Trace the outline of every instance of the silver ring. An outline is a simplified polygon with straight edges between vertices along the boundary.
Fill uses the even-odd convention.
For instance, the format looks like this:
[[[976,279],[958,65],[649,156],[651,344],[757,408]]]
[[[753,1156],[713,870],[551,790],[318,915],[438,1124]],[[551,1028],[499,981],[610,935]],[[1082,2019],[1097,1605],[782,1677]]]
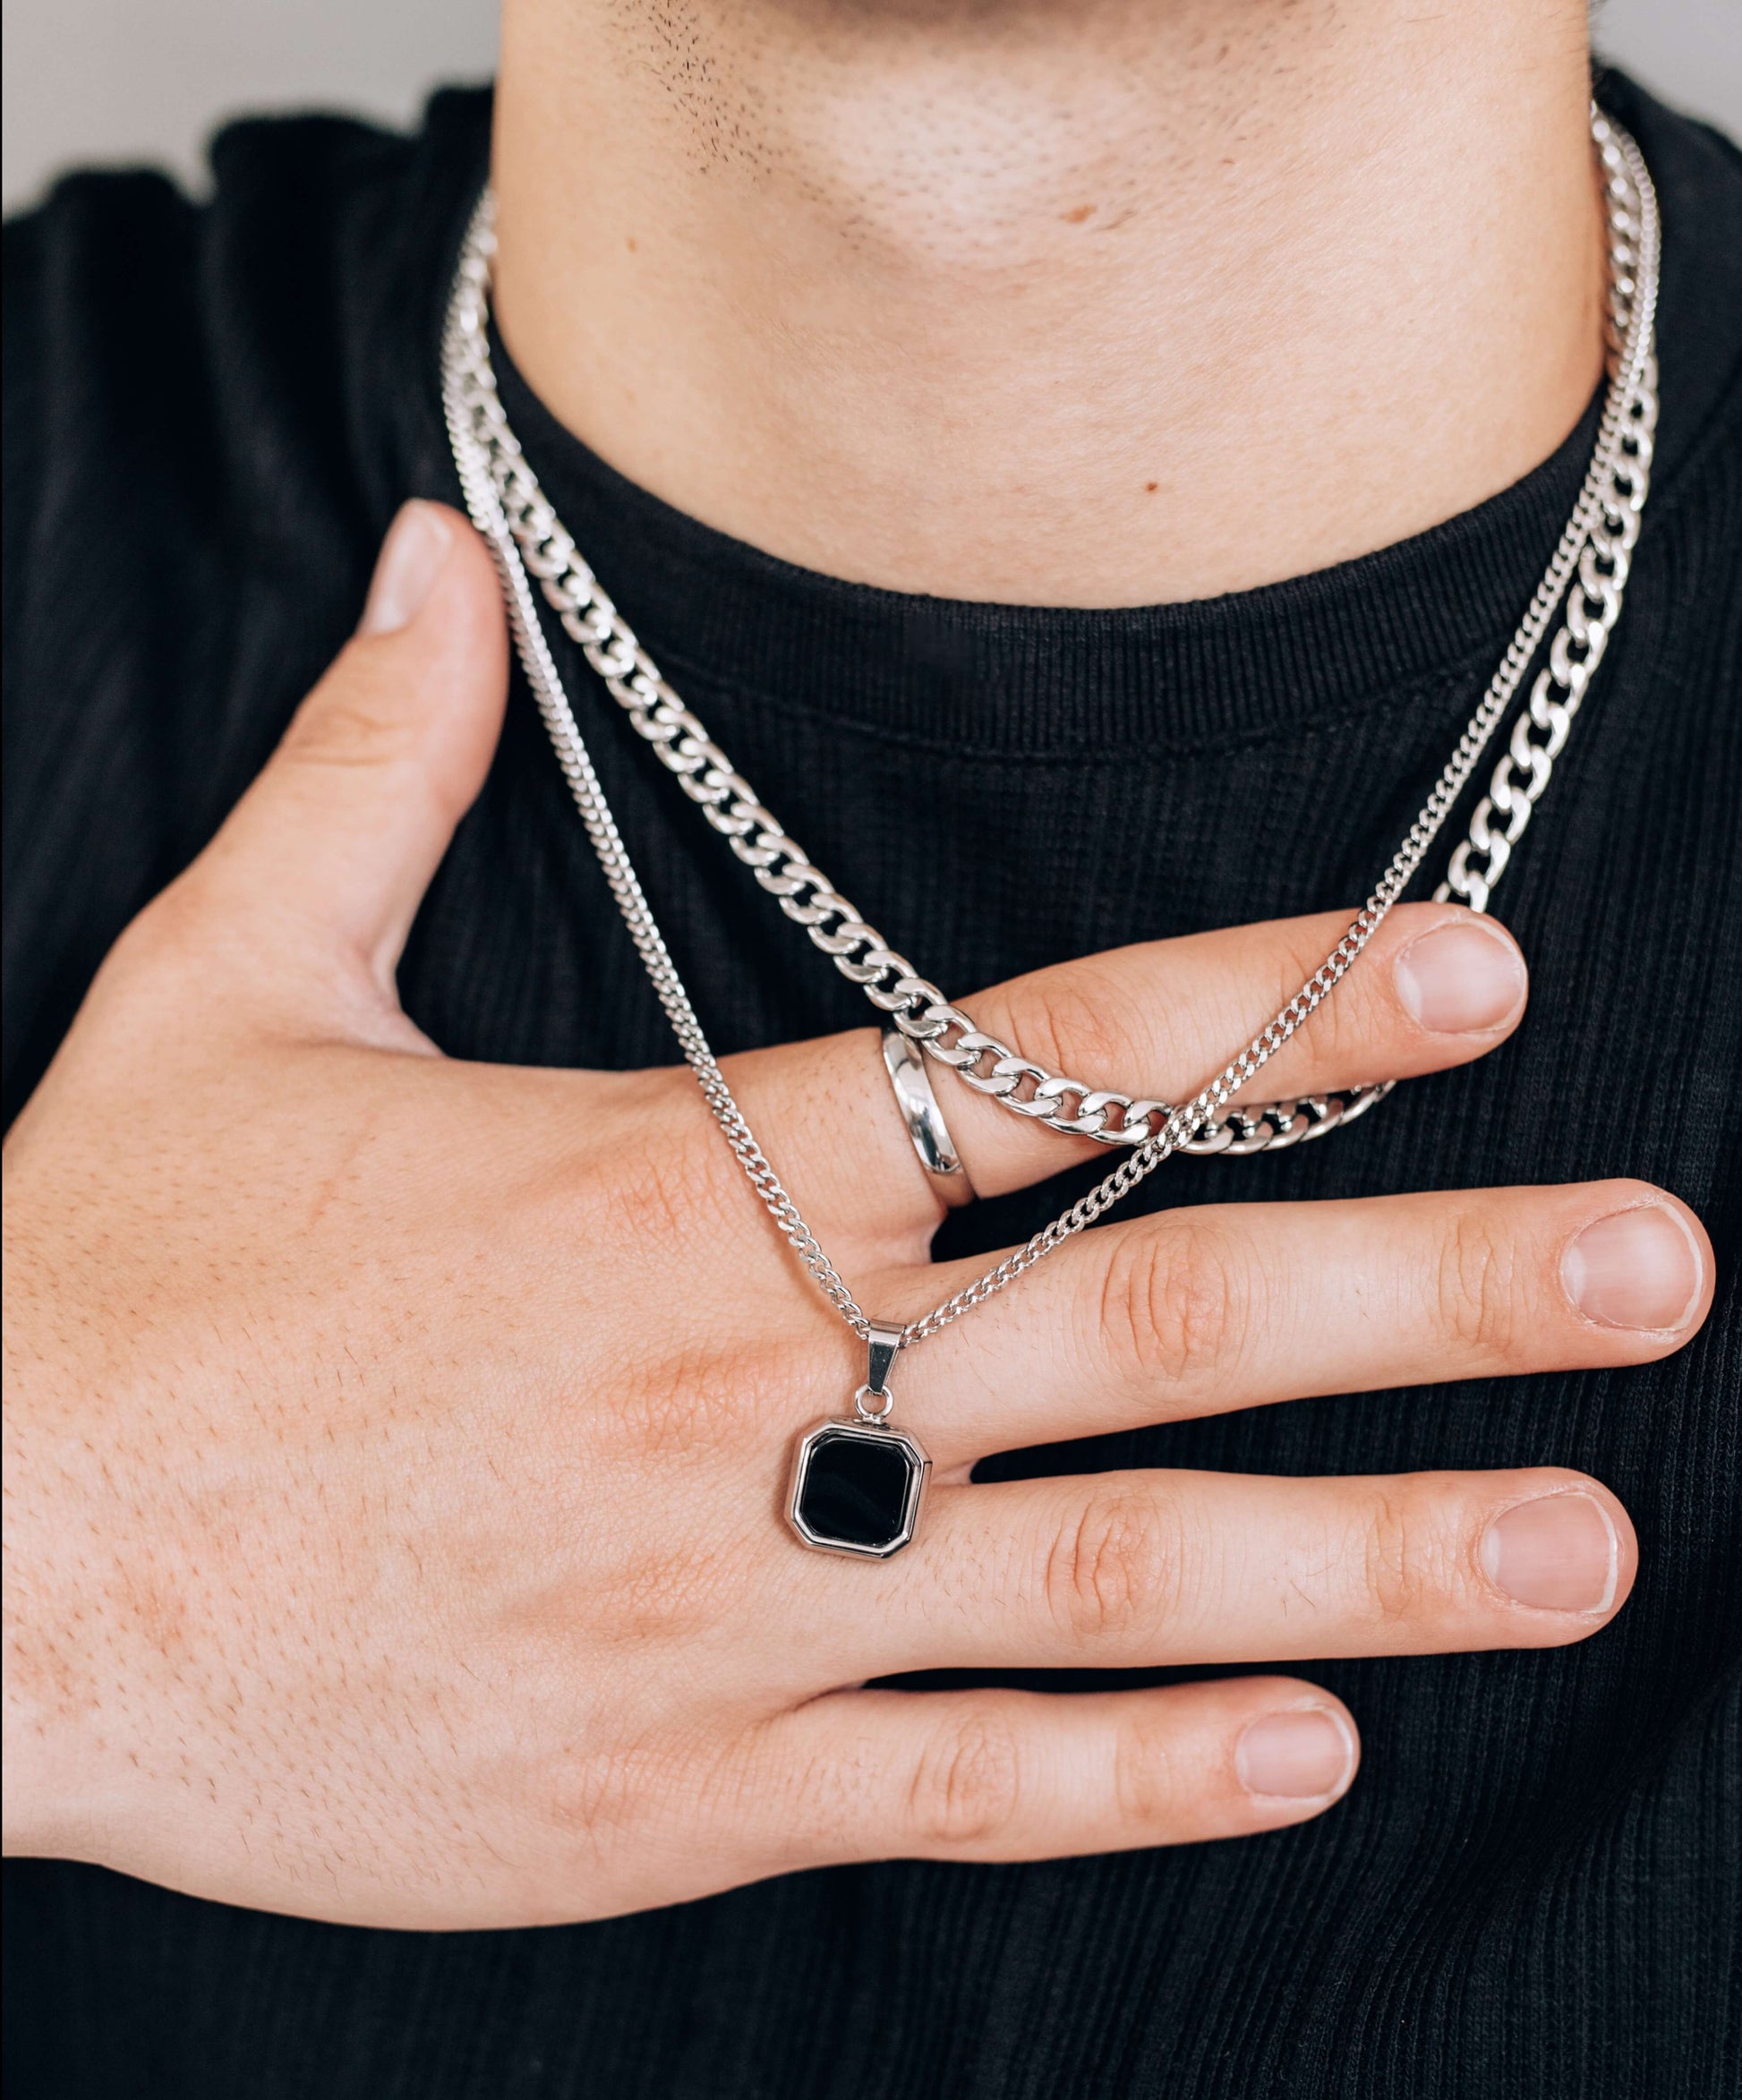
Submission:
[[[882,1034],[883,1060],[915,1151],[943,1200],[952,1208],[974,1201],[977,1193],[952,1140],[935,1098],[920,1050],[895,1027],[885,1025]]]

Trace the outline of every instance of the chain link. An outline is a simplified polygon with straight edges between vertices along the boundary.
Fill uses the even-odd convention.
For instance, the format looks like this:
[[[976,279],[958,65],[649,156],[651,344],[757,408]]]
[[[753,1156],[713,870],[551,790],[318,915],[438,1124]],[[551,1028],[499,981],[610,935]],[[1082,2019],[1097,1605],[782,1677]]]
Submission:
[[[582,737],[537,613],[530,576],[636,728],[763,887],[909,1038],[1003,1106],[1059,1131],[1130,1149],[1095,1188],[993,1268],[901,1330],[902,1347],[929,1337],[1012,1282],[1067,1238],[1098,1221],[1174,1151],[1242,1156],[1311,1140],[1364,1114],[1396,1082],[1260,1106],[1231,1107],[1232,1098],[1302,1027],[1346,974],[1413,875],[1502,718],[1574,577],[1567,616],[1438,896],[1457,894],[1481,911],[1542,791],[1618,616],[1649,476],[1656,391],[1652,346],[1659,226],[1651,180],[1633,139],[1593,108],[1592,130],[1603,173],[1609,226],[1610,380],[1595,450],[1576,505],[1523,621],[1440,778],[1361,912],[1295,996],[1186,1105],[1135,1097],[1052,1073],[984,1032],[887,944],[801,851],[659,672],[555,516],[508,424],[490,361],[487,324],[494,204],[486,189],[468,226],[444,327],[441,356],[444,414],[469,513],[496,558],[518,652],[568,785],[613,896],[704,1099],[773,1222],[826,1299],[862,1340],[872,1325],[783,1187],[733,1097],[645,896]]]
[[[1160,1134],[1174,1105],[1054,1073],[983,1030],[890,945],[794,841],[665,679],[559,523],[507,423],[490,362],[487,336],[489,197],[485,196],[468,250],[485,268],[472,282],[479,324],[469,335],[464,400],[521,558],[592,668],[690,799],[779,906],[901,1032],[976,1090],[1046,1129],[1134,1148]],[[1586,482],[1553,559],[1458,748],[1368,907],[1386,910],[1412,877],[1516,691],[1571,581],[1566,619],[1437,896],[1486,909],[1490,895],[1543,790],[1619,612],[1648,480],[1657,405],[1651,340],[1657,269],[1657,216],[1650,180],[1633,140],[1593,109],[1591,125],[1604,182],[1608,224],[1611,378],[1605,414]],[[1393,1089],[1389,1081],[1300,1099],[1225,1108],[1177,1148],[1195,1156],[1245,1157],[1318,1139],[1357,1119]]]

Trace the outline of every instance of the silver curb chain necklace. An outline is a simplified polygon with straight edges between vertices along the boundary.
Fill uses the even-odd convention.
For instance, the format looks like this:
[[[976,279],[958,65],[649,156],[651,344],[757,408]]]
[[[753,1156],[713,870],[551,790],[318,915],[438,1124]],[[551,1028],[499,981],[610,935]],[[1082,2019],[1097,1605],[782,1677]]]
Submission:
[[[793,1465],[787,1514],[806,1545],[883,1559],[912,1538],[929,1461],[916,1439],[890,1427],[889,1372],[898,1353],[939,1333],[1109,1211],[1174,1152],[1250,1154],[1315,1138],[1369,1110],[1396,1082],[1260,1107],[1230,1107],[1233,1099],[1333,992],[1412,879],[1503,719],[1564,600],[1563,622],[1438,892],[1482,910],[1545,787],[1618,615],[1648,486],[1657,401],[1652,347],[1660,232],[1654,189],[1635,141],[1593,107],[1591,129],[1601,167],[1608,228],[1610,376],[1598,438],[1576,503],[1517,631],[1432,791],[1370,897],[1329,955],[1284,1008],[1187,1104],[1133,1097],[1053,1073],[985,1032],[889,945],[802,852],[660,673],[561,526],[507,423],[490,359],[488,329],[494,199],[482,193],[465,234],[442,332],[443,414],[469,514],[495,558],[518,654],[607,884],[707,1105],[774,1224],[825,1298],[867,1349],[867,1374],[847,1416],[820,1422],[800,1440]],[[689,798],[785,912],[910,1042],[1006,1109],[1061,1132],[1121,1148],[1122,1159],[1087,1195],[963,1289],[905,1325],[877,1322],[862,1310],[777,1176],[733,1097],[639,884],[563,686],[533,595],[532,576],[592,668]]]

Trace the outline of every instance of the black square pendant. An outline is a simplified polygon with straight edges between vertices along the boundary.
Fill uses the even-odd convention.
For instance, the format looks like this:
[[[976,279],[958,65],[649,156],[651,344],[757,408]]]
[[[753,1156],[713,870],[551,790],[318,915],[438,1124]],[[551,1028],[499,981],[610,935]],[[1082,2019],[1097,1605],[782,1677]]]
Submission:
[[[920,1446],[905,1433],[847,1419],[820,1423],[802,1438],[796,1454],[788,1508],[789,1519],[800,1539],[813,1548],[874,1558],[887,1558],[911,1540],[929,1460]]]

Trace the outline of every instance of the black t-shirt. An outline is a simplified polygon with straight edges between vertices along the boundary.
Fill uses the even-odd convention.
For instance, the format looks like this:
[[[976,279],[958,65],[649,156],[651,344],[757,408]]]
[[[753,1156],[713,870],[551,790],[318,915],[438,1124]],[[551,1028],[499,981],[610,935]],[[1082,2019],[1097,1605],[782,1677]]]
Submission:
[[[1413,1083],[1351,1131],[1273,1158],[1169,1165],[1143,1191],[1157,1205],[1640,1174],[1678,1192],[1706,1219],[1720,1258],[1718,1308],[1694,1345],[1655,1366],[1313,1400],[1004,1458],[1004,1472],[1184,1464],[1287,1474],[1559,1464],[1589,1469],[1626,1499],[1643,1545],[1638,1589],[1613,1627],[1570,1649],[1308,1665],[1360,1718],[1367,1762],[1347,1801],[1305,1826],[1242,1841],[1024,1866],[896,1863],[795,1875],[674,1909],[569,1928],[420,1937],[228,1910],[81,1865],[20,1862],[6,1869],[7,2095],[389,2100],[1055,2100],[1056,2096],[1698,2096],[1722,2090],[1738,2046],[1742,1871],[1738,1519],[1742,1056],[1742,164],[1734,148],[1612,81],[1604,94],[1638,133],[1662,193],[1661,416],[1654,484],[1620,628],[1496,902],[1531,959],[1533,1003],[1515,1041],[1473,1067]],[[154,176],[80,177],[7,236],[5,539],[7,1114],[33,1087],[114,935],[207,839],[355,619],[381,531],[405,496],[457,497],[438,408],[435,339],[459,229],[484,167],[488,100],[452,95],[409,141],[335,120],[247,124],[219,141],[214,201],[197,209]],[[504,373],[509,413],[562,516],[649,646],[781,816],[927,974],[960,991],[1103,946],[1359,901],[1422,799],[1527,601],[1582,475],[1595,417],[1525,481],[1471,513],[1385,552],[1267,590],[1159,610],[1038,610],[903,597],[805,574],[689,521],[619,478]],[[450,1052],[505,1061],[630,1067],[676,1054],[521,687],[495,765],[429,895],[402,972],[407,1009]],[[647,888],[714,1042],[722,1050],[863,1024],[866,1010],[734,864],[564,645],[580,715]],[[1058,1206],[1055,1186],[952,1215],[943,1251],[1013,1242]]]

